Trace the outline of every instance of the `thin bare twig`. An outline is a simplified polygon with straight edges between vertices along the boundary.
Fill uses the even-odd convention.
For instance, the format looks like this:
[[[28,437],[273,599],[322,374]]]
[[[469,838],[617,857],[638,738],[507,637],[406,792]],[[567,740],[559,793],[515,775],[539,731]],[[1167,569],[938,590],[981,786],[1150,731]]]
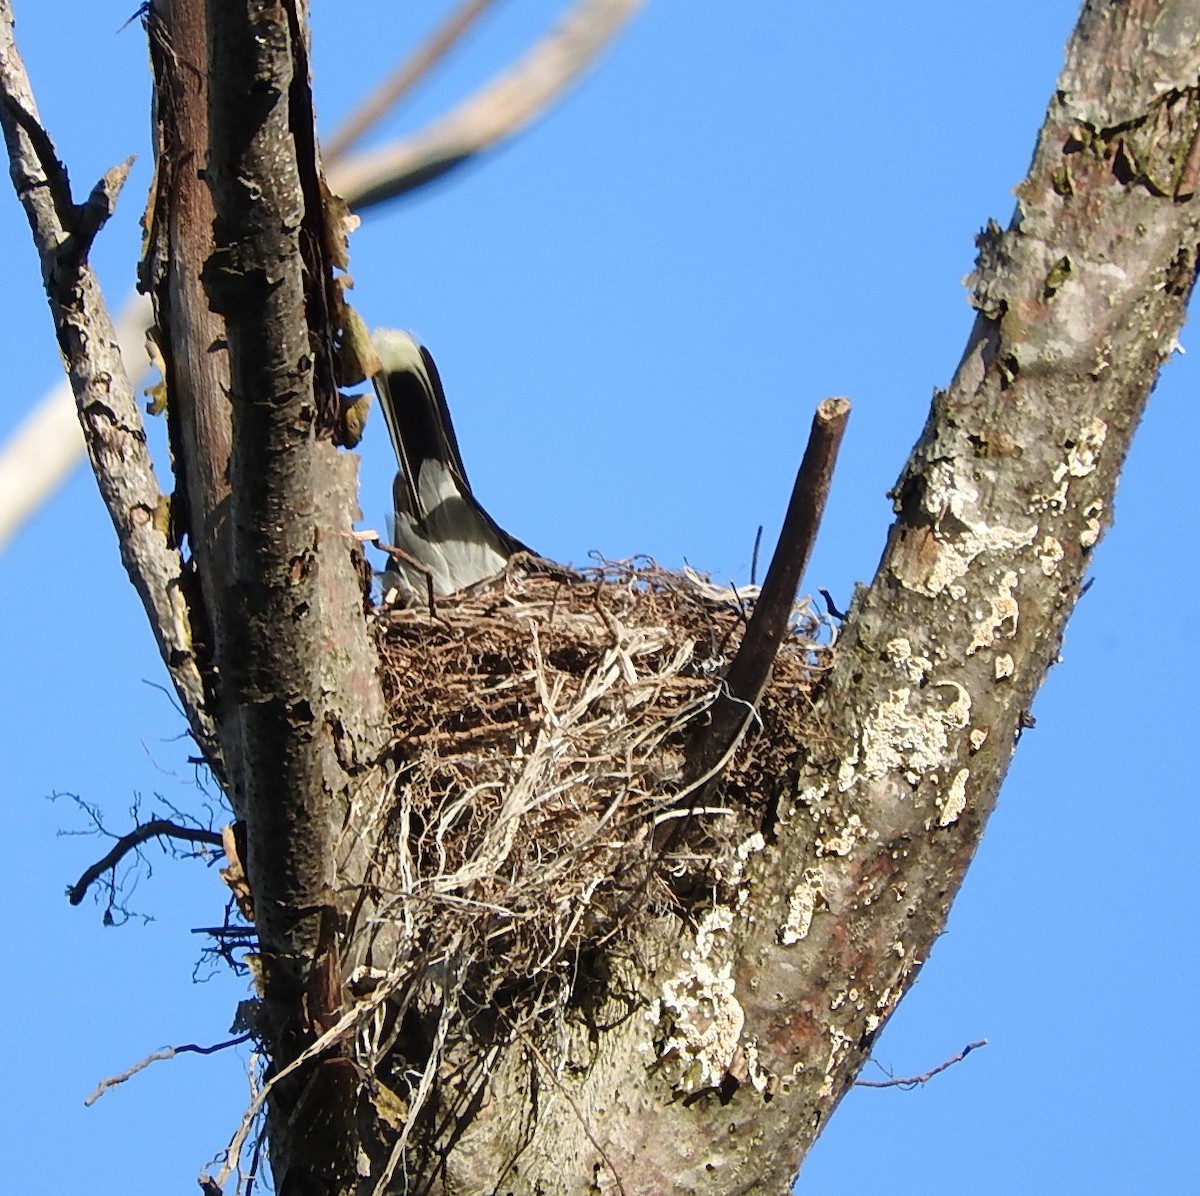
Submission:
[[[341,195],[358,197],[351,205],[358,208],[406,193],[439,177],[526,127],[582,75],[646,0],[580,0],[558,27],[511,68],[477,91],[473,96],[415,136],[341,163],[329,171],[330,186]]]
[[[759,556],[763,532],[763,527],[760,523],[757,528],[754,543],[752,554],[750,572],[750,585],[757,585],[757,575]]]
[[[84,1101],[85,1106],[91,1106],[108,1090],[120,1085],[155,1062],[167,1060],[181,1053],[195,1053],[203,1055],[209,1055],[222,1051],[249,1041],[253,1037],[249,1032],[229,1040],[208,1046],[202,1046],[195,1044],[186,1044],[165,1049],[151,1054],[125,1071],[114,1076],[104,1079]]]
[[[988,1044],[988,1039],[981,1039],[970,1043],[955,1055],[933,1068],[917,1076],[902,1078],[893,1078],[883,1081],[856,1080],[854,1086],[858,1087],[881,1088],[896,1087],[908,1090],[923,1084],[932,1078],[963,1060],[971,1052]]]
[[[438,65],[494,2],[494,0],[465,0],[413,55],[398,65],[390,77],[369,94],[322,146],[327,165],[338,159],[434,68]]]
[[[68,891],[68,899],[73,906],[82,902],[89,888],[106,872],[114,868],[129,853],[151,838],[165,837],[220,847],[223,842],[220,833],[199,827],[189,827],[164,819],[154,819],[121,836],[111,850],[100,860],[89,867]]]

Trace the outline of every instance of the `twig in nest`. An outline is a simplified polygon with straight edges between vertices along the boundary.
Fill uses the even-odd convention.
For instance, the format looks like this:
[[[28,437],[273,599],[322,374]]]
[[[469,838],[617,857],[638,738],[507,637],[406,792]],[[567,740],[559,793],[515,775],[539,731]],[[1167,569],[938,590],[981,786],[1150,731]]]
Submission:
[[[923,1084],[935,1076],[961,1061],[974,1050],[987,1045],[988,1039],[982,1039],[970,1043],[955,1055],[933,1068],[917,1076],[902,1078],[891,1078],[881,1081],[855,1080],[855,1086],[861,1087],[880,1088],[897,1087],[907,1090]]]
[[[210,1055],[243,1043],[250,1040],[252,1035],[247,1033],[221,1043],[204,1046],[193,1044],[185,1044],[153,1053],[123,1072],[103,1080],[85,1100],[85,1106],[91,1106],[108,1090],[123,1083],[146,1068],[154,1062],[170,1059],[181,1053],[195,1053],[203,1055]]]
[[[69,902],[74,906],[81,903],[91,885],[106,872],[116,867],[123,857],[151,838],[163,837],[220,847],[222,842],[221,833],[199,827],[189,827],[164,819],[153,819],[118,839],[113,848],[99,861],[89,867],[75,884],[68,889]]]
[[[763,527],[760,523],[757,528],[752,554],[750,570],[750,585],[757,585],[757,572],[763,532]]]
[[[412,1096],[405,1124],[372,1191],[372,1196],[380,1196],[387,1191],[403,1156],[413,1128],[418,1122],[418,1115],[428,1102],[435,1083],[440,1062],[444,1056],[447,1032],[454,1005],[449,999],[444,999],[430,1051],[416,1089]]]
[[[437,616],[433,583],[433,574],[429,567],[402,548],[384,542],[376,536],[370,543],[393,560],[402,562],[424,576],[427,590],[426,596],[428,612],[432,618]],[[409,586],[399,587],[409,603],[415,596]]]
[[[243,1115],[242,1119],[227,1148],[225,1161],[215,1180],[218,1190],[223,1190],[225,1183],[238,1167],[241,1153],[256,1118],[276,1084],[284,1080],[310,1061],[341,1041],[354,1030],[397,990],[397,981],[384,982],[367,997],[345,1012],[338,1021],[307,1047],[292,1061],[271,1075],[270,1079],[258,1089]]]

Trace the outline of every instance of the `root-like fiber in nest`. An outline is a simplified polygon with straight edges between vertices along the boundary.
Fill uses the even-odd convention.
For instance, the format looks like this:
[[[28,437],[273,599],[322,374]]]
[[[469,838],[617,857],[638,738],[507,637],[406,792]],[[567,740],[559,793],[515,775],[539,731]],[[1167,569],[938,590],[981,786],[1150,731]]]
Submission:
[[[691,572],[668,572],[645,560],[602,565],[584,573],[548,575],[514,565],[502,580],[438,601],[435,608],[380,608],[375,621],[393,730],[394,783],[372,839],[391,856],[379,870],[400,927],[400,971],[421,961],[451,966],[472,1001],[488,1002],[500,986],[512,998],[563,990],[579,957],[601,948],[639,911],[685,906],[718,885],[733,847],[763,826],[792,771],[797,733],[826,650],[816,645],[817,619],[801,604],[748,733],[715,785],[692,784],[687,772],[688,738],[700,732],[743,633],[755,591],[722,588]]]

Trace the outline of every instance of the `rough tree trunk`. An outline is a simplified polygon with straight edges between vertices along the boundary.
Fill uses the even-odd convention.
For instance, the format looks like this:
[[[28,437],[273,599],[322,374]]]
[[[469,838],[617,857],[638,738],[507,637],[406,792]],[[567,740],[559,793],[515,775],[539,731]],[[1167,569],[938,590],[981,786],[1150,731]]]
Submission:
[[[210,92],[170,84],[179,54],[157,58],[159,97],[170,94],[178,129],[211,129],[207,157],[216,228],[212,251],[189,239],[159,254],[159,314],[170,365],[196,336],[212,345],[211,314],[174,299],[178,270],[203,283],[229,343],[229,401],[204,423],[204,403],[179,401],[189,532],[203,588],[192,617],[206,629],[205,675],[231,803],[247,827],[249,873],[261,943],[262,1025],[275,1073],[300,1060],[272,1092],[272,1159],[282,1196],[389,1191],[643,1196],[783,1192],[934,943],[980,838],[1036,690],[1052,663],[1093,549],[1109,522],[1116,480],[1142,409],[1184,317],[1200,246],[1200,0],[1098,0],[1085,6],[1009,228],[984,231],[973,286],[978,319],[950,389],[935,396],[927,425],[894,491],[896,519],[873,582],[857,594],[802,740],[782,746],[795,761],[787,794],[740,847],[727,896],[670,914],[658,909],[590,966],[593,986],[556,1020],[553,1048],[533,1028],[505,1034],[502,1006],[488,1026],[426,995],[432,1022],[397,1031],[417,1106],[425,1058],[458,1067],[426,1078],[426,1113],[410,1118],[353,1066],[343,1032],[370,991],[345,987],[350,967],[365,960],[368,851],[353,847],[372,807],[385,720],[349,529],[354,505],[346,460],[331,444],[336,415],[331,253],[308,100],[305,6],[296,0],[155,1],[150,24],[204,63]],[[178,159],[160,163],[155,219],[192,237],[197,231],[175,208],[188,188],[161,185]]]
[[[468,1128],[448,1191],[492,1191],[489,1168],[525,1147],[502,1189],[518,1193],[584,1191],[603,1143],[597,1184],[636,1194],[783,1192],[936,940],[984,829],[1036,690],[1053,662],[1093,549],[1108,525],[1118,474],[1160,367],[1175,349],[1200,254],[1200,91],[1200,2],[1087,3],[1008,230],[986,229],[973,285],[977,322],[950,389],[936,394],[925,429],[893,493],[897,515],[873,583],[857,594],[838,643],[835,665],[818,699],[791,800],[781,807],[734,900],[680,940],[678,927],[647,926],[629,982],[651,1010],[661,1009],[665,987],[691,991],[695,1042],[711,1089],[697,1100],[679,1100],[654,1069],[662,1038],[648,1019],[631,1017],[593,1043],[580,1081],[533,1084],[533,1068],[514,1051],[495,1070],[495,1109]],[[724,1036],[701,1033],[723,1019],[734,1029]]]

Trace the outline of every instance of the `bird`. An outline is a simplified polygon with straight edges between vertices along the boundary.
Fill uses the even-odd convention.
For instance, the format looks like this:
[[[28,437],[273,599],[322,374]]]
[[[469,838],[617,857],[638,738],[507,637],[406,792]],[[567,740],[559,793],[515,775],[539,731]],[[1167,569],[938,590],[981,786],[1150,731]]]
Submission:
[[[384,589],[399,588],[405,600],[418,601],[432,589],[433,595],[448,596],[502,572],[513,555],[532,551],[499,526],[474,496],[466,474],[438,370],[430,352],[409,333],[383,327],[372,332],[372,342],[382,367],[372,378],[399,467],[393,484],[394,542],[410,560],[398,555],[384,575]]]

